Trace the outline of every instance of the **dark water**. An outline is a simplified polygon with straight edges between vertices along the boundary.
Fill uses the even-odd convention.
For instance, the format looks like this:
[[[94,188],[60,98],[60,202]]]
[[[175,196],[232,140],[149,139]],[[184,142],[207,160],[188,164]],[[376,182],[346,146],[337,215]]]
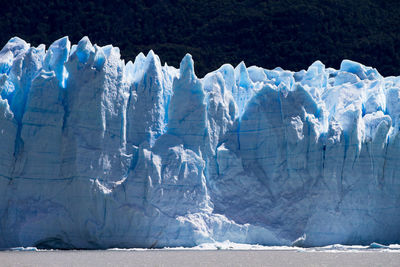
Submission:
[[[367,251],[359,252],[310,252],[288,251],[239,251],[229,250],[225,251],[172,250],[146,250],[144,251],[29,251],[6,251],[0,252],[0,266],[114,266],[112,267],[121,266],[400,266],[400,252]]]

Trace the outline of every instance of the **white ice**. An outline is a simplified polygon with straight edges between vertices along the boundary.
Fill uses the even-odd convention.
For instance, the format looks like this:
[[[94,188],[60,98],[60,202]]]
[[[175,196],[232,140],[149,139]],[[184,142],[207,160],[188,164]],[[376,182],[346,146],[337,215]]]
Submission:
[[[71,45],[67,37],[57,40],[47,49],[42,45],[35,47],[16,37],[10,40],[0,52],[0,247],[79,248],[188,247],[228,241],[248,245],[321,246],[336,244],[359,245],[400,243],[400,136],[399,131],[400,109],[400,77],[382,77],[377,70],[349,60],[344,60],[339,70],[327,68],[318,60],[307,69],[297,72],[277,68],[270,70],[241,63],[236,67],[226,64],[202,78],[197,78],[191,55],[184,56],[179,69],[163,64],[154,52],[139,54],[134,62],[124,63],[117,47],[93,45],[86,36],[76,45]]]

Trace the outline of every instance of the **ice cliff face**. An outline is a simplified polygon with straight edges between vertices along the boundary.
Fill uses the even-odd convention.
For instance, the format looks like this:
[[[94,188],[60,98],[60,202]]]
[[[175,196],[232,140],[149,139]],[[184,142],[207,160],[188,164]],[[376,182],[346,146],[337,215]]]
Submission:
[[[327,68],[318,60],[306,70],[293,72],[280,69],[268,70],[253,66],[248,68],[242,63],[235,68],[227,64],[199,79],[195,74],[191,55],[185,55],[178,69],[160,63],[160,59],[151,50],[147,55],[139,54],[134,63],[121,61],[119,49],[110,45],[102,47],[93,44],[85,37],[76,45],[71,45],[67,37],[57,40],[46,50],[44,46],[32,47],[20,38],[12,38],[0,52],[0,247],[29,246],[71,248],[194,246],[202,242],[225,241],[271,245],[300,245],[309,246],[329,244],[399,243],[400,236],[400,77],[383,77],[374,69],[346,59],[338,70]]]

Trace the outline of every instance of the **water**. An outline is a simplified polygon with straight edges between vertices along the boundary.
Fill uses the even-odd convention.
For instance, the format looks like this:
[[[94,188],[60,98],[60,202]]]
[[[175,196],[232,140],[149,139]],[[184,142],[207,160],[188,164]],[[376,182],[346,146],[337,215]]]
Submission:
[[[0,266],[103,266],[212,266],[400,266],[400,255],[399,251],[384,251],[380,250],[358,251],[351,250],[343,251],[290,250],[278,250],[273,250],[105,250],[101,251],[97,250],[91,251],[6,251],[0,252]]]

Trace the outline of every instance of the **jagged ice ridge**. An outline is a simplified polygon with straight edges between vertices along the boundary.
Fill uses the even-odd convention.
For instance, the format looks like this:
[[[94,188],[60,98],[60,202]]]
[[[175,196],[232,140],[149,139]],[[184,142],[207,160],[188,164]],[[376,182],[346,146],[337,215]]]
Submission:
[[[186,54],[178,69],[162,64],[151,50],[147,55],[139,54],[133,63],[121,61],[119,49],[110,45],[102,47],[92,45],[86,36],[76,45],[71,45],[67,37],[57,40],[46,50],[44,45],[34,47],[14,36],[0,52],[0,247],[33,246],[59,248],[87,248],[193,246],[203,243],[226,241],[254,244],[319,246],[337,243],[347,244],[396,243],[400,241],[400,147],[400,77],[382,77],[377,70],[348,60],[342,62],[339,70],[327,68],[318,60],[306,70],[295,72],[279,69],[269,70],[254,66],[247,68],[243,62],[236,67],[226,64],[200,79],[195,75],[192,57]]]

